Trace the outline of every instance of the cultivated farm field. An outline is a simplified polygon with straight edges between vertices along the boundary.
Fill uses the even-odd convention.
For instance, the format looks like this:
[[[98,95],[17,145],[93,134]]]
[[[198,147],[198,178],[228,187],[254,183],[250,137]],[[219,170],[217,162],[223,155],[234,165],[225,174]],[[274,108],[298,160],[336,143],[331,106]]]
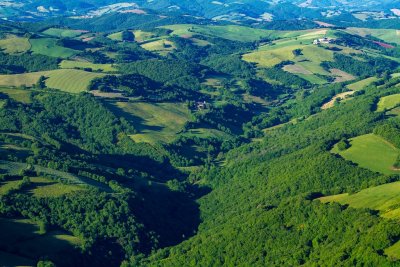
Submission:
[[[81,70],[71,69],[58,69],[60,70],[45,71],[41,72],[27,73],[22,74],[0,75],[0,86],[13,86],[17,87],[22,86],[31,86],[37,83],[37,82],[41,76],[47,77],[45,82],[47,87],[67,92],[74,93],[78,93],[83,91],[87,91],[87,88],[91,81],[95,78],[104,76],[106,74],[99,73],[89,72]]]

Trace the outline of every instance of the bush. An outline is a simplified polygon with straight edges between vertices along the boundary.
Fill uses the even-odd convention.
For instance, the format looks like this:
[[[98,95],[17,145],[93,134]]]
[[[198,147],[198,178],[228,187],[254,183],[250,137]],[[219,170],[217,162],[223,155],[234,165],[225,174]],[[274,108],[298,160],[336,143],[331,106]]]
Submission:
[[[342,139],[337,145],[338,149],[341,151],[343,151],[351,147],[351,145],[347,139]]]

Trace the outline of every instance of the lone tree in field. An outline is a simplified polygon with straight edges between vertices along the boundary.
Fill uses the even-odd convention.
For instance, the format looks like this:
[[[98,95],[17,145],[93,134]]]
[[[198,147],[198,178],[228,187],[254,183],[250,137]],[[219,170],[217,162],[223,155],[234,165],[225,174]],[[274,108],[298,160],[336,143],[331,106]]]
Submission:
[[[126,30],[122,32],[122,41],[127,41],[131,42],[135,41],[135,37],[132,31],[130,31]]]
[[[46,77],[44,76],[40,76],[40,77],[37,83],[36,82],[36,87],[40,89],[42,89],[46,88],[46,84],[45,83]]]
[[[303,49],[296,49],[292,51],[292,52],[295,57],[302,55],[303,55],[302,50]]]

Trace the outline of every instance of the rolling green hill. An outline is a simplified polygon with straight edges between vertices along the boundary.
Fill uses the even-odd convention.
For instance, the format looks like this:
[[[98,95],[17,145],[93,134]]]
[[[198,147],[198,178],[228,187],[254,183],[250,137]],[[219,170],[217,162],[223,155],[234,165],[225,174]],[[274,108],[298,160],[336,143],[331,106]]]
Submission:
[[[59,266],[373,266],[399,266],[400,227],[399,218],[400,161],[399,50],[394,34],[394,15],[377,12],[347,12],[341,0],[329,4],[344,8],[319,9],[326,4],[317,1],[273,2],[247,0],[197,1],[141,1],[111,5],[109,1],[84,0],[79,2],[45,3],[22,17],[31,16],[29,24],[6,21],[0,25],[0,155],[0,225],[5,232],[0,237],[0,265]],[[69,16],[49,18],[36,24],[35,19],[51,16],[75,9]],[[144,8],[157,5],[157,11]],[[394,7],[385,0],[386,9]],[[372,5],[369,1],[358,6]]]

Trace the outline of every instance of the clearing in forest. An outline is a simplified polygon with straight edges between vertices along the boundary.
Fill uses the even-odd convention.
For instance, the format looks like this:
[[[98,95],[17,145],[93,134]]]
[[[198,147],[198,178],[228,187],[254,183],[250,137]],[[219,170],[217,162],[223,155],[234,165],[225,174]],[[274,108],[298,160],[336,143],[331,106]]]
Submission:
[[[391,95],[383,97],[380,99],[377,105],[377,111],[379,112],[383,112],[383,111],[392,109],[400,105],[400,94],[393,94],[395,95]]]
[[[333,148],[331,152],[337,154],[341,156],[345,159],[357,164],[361,167],[368,169],[375,172],[379,172],[385,174],[400,173],[399,171],[394,169],[393,166],[400,152],[400,150],[381,137],[374,134],[367,134],[350,139],[350,144],[352,145],[348,149],[341,151],[338,149],[337,145]]]

